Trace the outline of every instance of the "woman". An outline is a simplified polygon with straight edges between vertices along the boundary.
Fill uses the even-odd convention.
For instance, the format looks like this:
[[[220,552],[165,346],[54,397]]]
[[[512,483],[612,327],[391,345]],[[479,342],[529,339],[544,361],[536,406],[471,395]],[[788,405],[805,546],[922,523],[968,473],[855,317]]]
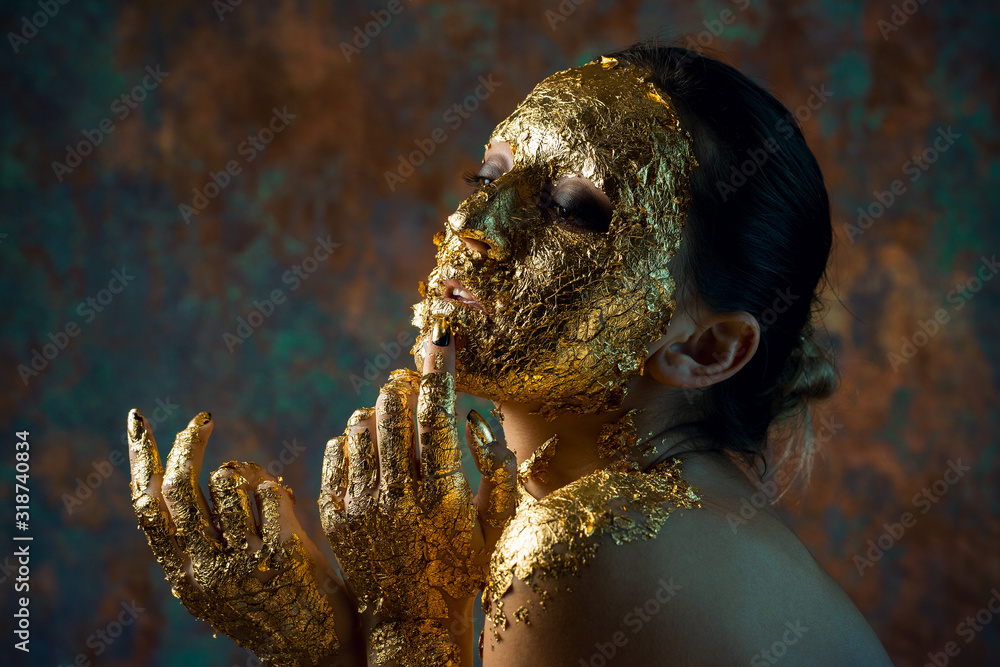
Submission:
[[[143,528],[175,592],[189,610],[272,664],[472,664],[471,604],[481,588],[488,621],[479,646],[485,665],[724,664],[889,664],[883,649],[860,613],[768,506],[749,519],[740,517],[741,504],[757,491],[746,475],[764,455],[769,435],[783,424],[800,425],[799,439],[808,440],[807,399],[827,397],[836,381],[832,366],[813,341],[810,316],[831,247],[829,204],[820,171],[787,109],[734,69],[683,49],[641,44],[545,79],[493,133],[470,195],[435,238],[439,260],[415,309],[417,371],[394,371],[374,408],[355,411],[343,436],[330,440],[324,463],[320,515],[347,583],[341,580],[300,528],[290,492],[253,464],[226,463],[210,477],[211,508],[197,480],[212,419],[201,412],[179,436],[163,471],[148,425],[136,410],[129,417],[134,503]],[[493,399],[507,439],[501,446],[479,414],[467,417],[466,440],[483,480],[475,500],[461,471],[454,392],[458,390]]]

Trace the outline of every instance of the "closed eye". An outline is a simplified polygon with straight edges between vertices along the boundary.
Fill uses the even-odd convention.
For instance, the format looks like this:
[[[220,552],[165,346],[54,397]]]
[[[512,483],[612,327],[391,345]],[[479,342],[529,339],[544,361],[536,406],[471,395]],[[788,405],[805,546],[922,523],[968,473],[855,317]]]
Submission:
[[[484,176],[470,170],[463,173],[463,180],[469,185],[473,187],[477,190],[491,183],[494,179]]]
[[[541,196],[540,207],[550,215],[554,222],[575,229],[601,233],[608,231],[612,217],[612,207],[609,199],[600,189],[585,179],[572,177],[561,182],[554,187],[548,183]]]
[[[493,161],[488,160],[483,164],[478,172],[467,171],[463,176],[464,181],[478,190],[488,185],[503,175],[504,170]]]
[[[492,140],[487,148],[482,165],[478,172],[466,172],[463,179],[477,190],[489,185],[513,168],[513,149],[509,143],[502,139]]]

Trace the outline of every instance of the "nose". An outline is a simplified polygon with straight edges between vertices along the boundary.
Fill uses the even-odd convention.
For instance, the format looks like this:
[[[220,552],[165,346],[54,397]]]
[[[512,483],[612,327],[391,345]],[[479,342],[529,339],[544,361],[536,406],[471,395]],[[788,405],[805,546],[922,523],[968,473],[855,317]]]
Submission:
[[[447,226],[451,233],[462,241],[467,249],[481,256],[488,255],[494,259],[501,259],[507,252],[505,233],[502,225],[498,223],[498,219],[503,211],[496,210],[504,197],[510,198],[506,194],[491,203],[482,190],[461,204],[458,209],[447,218]],[[500,208],[506,210],[509,206]]]
[[[484,233],[476,230],[471,229],[466,226],[466,215],[462,212],[457,212],[448,217],[448,224],[454,234],[459,237],[464,244],[468,249],[477,253],[485,254],[490,250],[494,248],[493,244],[483,240]]]

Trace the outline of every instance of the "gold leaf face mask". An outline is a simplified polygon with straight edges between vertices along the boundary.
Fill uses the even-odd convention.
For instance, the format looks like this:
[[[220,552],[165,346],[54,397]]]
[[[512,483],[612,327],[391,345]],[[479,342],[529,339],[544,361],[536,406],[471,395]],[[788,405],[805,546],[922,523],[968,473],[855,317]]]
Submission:
[[[449,218],[444,231],[436,234],[437,260],[412,322],[422,330],[413,352],[420,368],[423,338],[429,335],[433,315],[444,315],[465,343],[457,355],[459,390],[498,401],[539,402],[546,417],[564,409],[587,414],[612,410],[621,404],[629,380],[640,372],[647,355],[646,344],[661,337],[674,310],[674,282],[665,265],[677,251],[690,200],[689,173],[696,165],[688,133],[681,128],[670,101],[633,68],[605,58],[549,76],[493,132],[481,177],[491,168],[496,173]],[[481,251],[468,248],[463,238],[480,242]],[[509,145],[508,157],[498,156],[496,148]]]

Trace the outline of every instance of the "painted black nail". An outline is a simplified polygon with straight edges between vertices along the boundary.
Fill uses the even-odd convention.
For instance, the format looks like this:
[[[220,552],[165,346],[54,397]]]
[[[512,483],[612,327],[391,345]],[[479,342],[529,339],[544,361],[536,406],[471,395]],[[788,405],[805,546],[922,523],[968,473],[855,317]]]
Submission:
[[[446,321],[443,317],[439,317],[435,320],[432,332],[432,342],[435,346],[442,347],[448,346],[450,339],[450,329]]]

